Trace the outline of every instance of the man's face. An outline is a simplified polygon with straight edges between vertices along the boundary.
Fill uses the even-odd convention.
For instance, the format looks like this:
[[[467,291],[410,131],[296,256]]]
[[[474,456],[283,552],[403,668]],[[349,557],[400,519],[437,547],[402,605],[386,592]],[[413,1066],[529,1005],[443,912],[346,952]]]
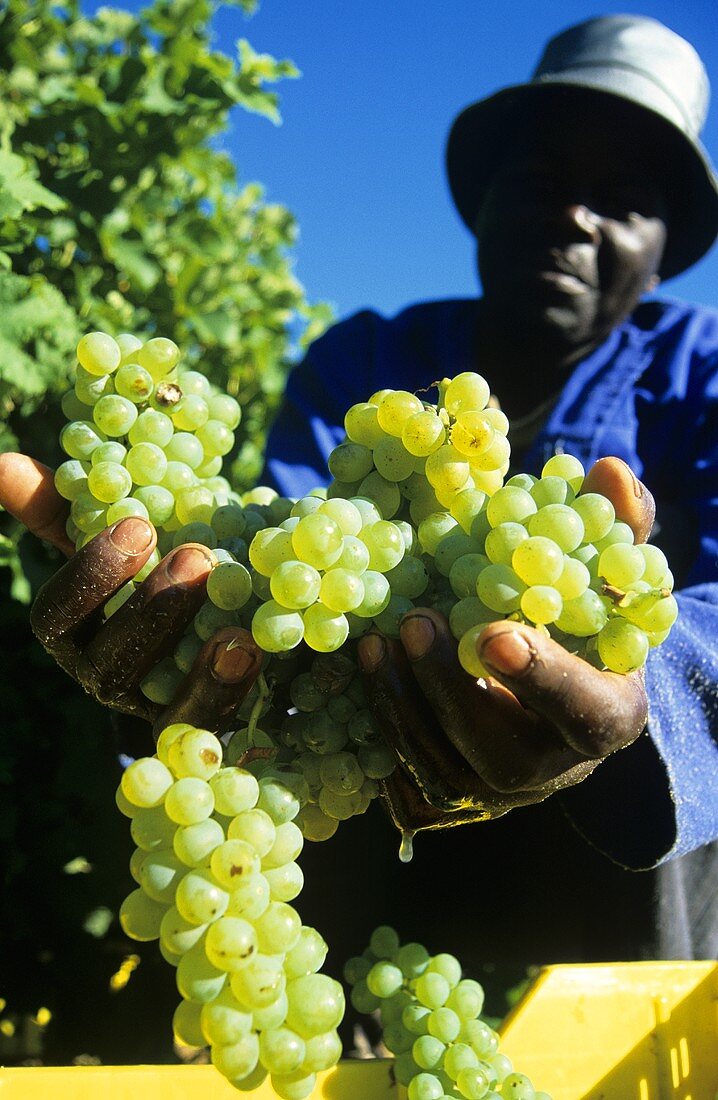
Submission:
[[[634,307],[643,293],[654,283],[666,240],[665,202],[654,180],[662,178],[648,141],[604,118],[584,115],[525,126],[497,170],[481,210],[477,229],[479,269],[486,304],[521,336],[542,340],[545,346],[564,353],[599,343]]]

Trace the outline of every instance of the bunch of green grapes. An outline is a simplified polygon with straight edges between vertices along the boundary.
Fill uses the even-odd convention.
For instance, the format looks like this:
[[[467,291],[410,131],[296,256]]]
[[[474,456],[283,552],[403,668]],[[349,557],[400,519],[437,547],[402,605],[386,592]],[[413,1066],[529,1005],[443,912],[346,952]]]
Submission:
[[[350,628],[341,611],[324,622],[324,653],[307,645],[308,638],[266,657],[262,683],[249,695],[238,717],[247,722],[236,732],[228,749],[233,764],[258,749],[304,771],[311,795],[301,824],[308,839],[323,840],[334,834],[339,821],[364,812],[378,792],[378,782],[393,772],[397,759],[375,731],[365,700],[357,665],[344,653],[332,664],[333,672],[327,676],[328,662]],[[256,490],[244,496],[242,504],[231,503],[217,509],[205,531],[194,525],[193,538],[212,548],[217,563],[208,577],[207,599],[171,656],[158,663],[140,685],[145,695],[161,705],[168,704],[201,647],[221,626],[240,626],[251,630],[266,654],[270,644],[262,632],[277,628],[291,609],[279,610],[272,598],[262,601],[267,585],[268,554],[287,547],[287,538],[304,518],[320,518],[313,530],[325,529],[337,502],[346,506],[342,515],[363,514],[351,501],[326,501],[318,494],[293,502],[262,492],[262,503]],[[322,572],[294,557],[280,563],[271,576],[272,591],[288,602],[283,586],[302,583],[310,576],[312,589],[324,590],[328,581],[361,586],[365,598],[353,617],[361,623],[379,622],[390,597],[389,580],[378,570],[367,567],[392,562],[404,551],[399,536],[393,531],[377,551],[379,515],[369,501],[359,500],[367,521],[359,536],[344,534],[341,561],[350,561],[354,568]],[[338,625],[341,633],[327,645],[328,627]],[[257,625],[265,608],[271,617]],[[266,701],[254,710],[262,691]],[[367,566],[360,579],[357,564]],[[350,675],[337,675],[338,666]]]
[[[181,369],[179,348],[171,341],[158,336],[144,343],[134,336],[92,332],[78,344],[75,388],[62,401],[69,422],[61,432],[61,443],[69,458],[56,470],[56,487],[72,503],[68,532],[79,548],[106,526],[130,514],[150,519],[158,531],[158,547],[140,573],[105,604],[105,616],[114,614],[167,551],[190,540],[211,548],[216,563],[207,582],[207,599],[173,653],[158,663],[140,684],[144,695],[161,706],[170,702],[202,645],[222,626],[251,628],[265,652],[285,654],[302,640],[302,650],[329,652],[340,648],[348,637],[380,621],[393,596],[385,573],[396,569],[404,556],[408,525],[385,523],[377,506],[367,499],[327,501],[323,490],[293,502],[262,486],[238,497],[220,474],[223,454],[231,448],[241,409],[232,397],[214,392],[202,374]],[[283,760],[324,758],[308,770],[312,782],[307,827],[313,839],[331,835],[339,819],[364,811],[377,792],[377,782],[394,768],[394,757],[371,730],[358,679],[354,674],[356,702],[331,698],[331,709],[312,703],[303,743],[298,742],[298,723],[292,733],[294,748],[283,753]],[[287,700],[276,730],[296,705],[303,714],[302,685],[311,674],[311,665]],[[246,748],[255,748],[255,721]],[[269,743],[277,750],[283,745],[278,737]],[[265,670],[273,683],[275,677],[268,664]],[[332,751],[332,743],[346,748]]]
[[[344,1014],[344,995],[339,983],[320,973],[328,948],[318,931],[305,925],[291,904],[303,887],[303,875],[296,861],[303,847],[303,834],[295,822],[307,790],[299,776],[285,776],[265,766],[258,773],[223,763],[223,744],[210,732],[185,724],[173,724],[160,733],[156,756],[137,759],[124,771],[117,795],[118,806],[131,820],[131,834],[137,846],[130,860],[130,872],[138,885],[121,906],[120,923],[128,936],[143,941],[158,939],[162,955],[176,970],[177,987],[182,999],[172,1020],[176,1037],[190,1047],[210,1046],[212,1063],[239,1091],[253,1090],[270,1074],[274,1092],[285,1100],[303,1100],[313,1092],[317,1072],[334,1066],[342,1053],[337,1028]]]
[[[253,591],[263,601],[253,614],[251,626],[256,640],[267,652],[286,651],[302,641],[319,652],[333,651],[374,627],[391,636],[398,636],[401,618],[419,601],[434,604],[432,579],[425,559],[453,521],[449,510],[460,493],[464,509],[469,495],[476,511],[502,483],[511,450],[506,437],[509,422],[501,411],[488,407],[489,387],[484,378],[473,372],[466,372],[438,383],[439,403],[435,406],[404,390],[383,390],[349,409],[345,418],[346,440],[333,449],[327,462],[334,479],[324,494],[319,489],[295,503],[280,526],[256,533],[249,547],[249,561],[255,572]]]
[[[396,767],[396,756],[377,733],[366,703],[357,664],[344,653],[315,654],[301,672],[294,662],[275,661],[251,692],[237,714],[242,724],[231,736],[225,748],[225,762],[243,765],[252,760],[265,760],[301,776],[307,794],[296,820],[306,840],[318,842],[329,839],[337,830],[339,822],[364,813],[379,791],[379,781],[388,777]]]
[[[626,674],[644,665],[649,649],[664,642],[677,615],[672,575],[662,550],[649,544],[635,546],[632,528],[616,519],[612,503],[599,493],[580,493],[585,475],[581,462],[569,455],[556,455],[545,464],[540,479],[528,474],[515,475],[489,498],[478,514],[469,509],[437,543],[434,552],[435,569],[447,578],[455,601],[449,611],[450,628],[459,642],[459,660],[472,677],[487,675],[476,653],[476,640],[487,623],[506,618],[531,624],[600,668]]]
[[[127,333],[117,338],[95,331],[79,341],[76,388],[66,399],[66,412],[79,417],[64,428],[60,440],[70,457],[56,472],[57,489],[72,502],[69,532],[79,545],[125,514],[146,515],[159,530],[158,548],[135,580],[143,579],[169,547],[191,539],[212,548],[217,561],[208,582],[208,600],[174,654],[150,673],[141,687],[155,703],[169,702],[203,642],[223,625],[248,627],[265,653],[283,654],[301,645],[317,652],[333,652],[373,626],[396,637],[401,619],[419,600],[448,614],[464,668],[473,676],[483,675],[475,641],[486,623],[508,617],[534,625],[599,667],[626,673],[644,665],[649,648],[664,641],[678,612],[667,562],[656,546],[635,546],[628,526],[616,522],[611,502],[597,494],[580,494],[584,470],[572,456],[556,455],[537,478],[521,473],[503,484],[509,461],[506,416],[489,405],[489,386],[479,374],[467,371],[438,383],[439,399],[435,406],[404,390],[382,390],[347,410],[344,441],[329,456],[332,485],[293,502],[261,487],[240,499],[220,475],[222,456],[231,448],[240,411],[233,398],[214,392],[200,373],[178,371],[179,349],[161,336],[143,343]],[[110,615],[134,590],[131,581],[106,606]]]
[[[298,819],[306,839],[317,841],[327,839],[336,832],[339,822],[365,812],[371,802],[379,793],[379,781],[387,778],[396,768],[396,756],[377,733],[370,713],[366,706],[361,679],[354,663],[347,661],[348,675],[344,681],[322,675],[327,661],[316,657],[308,670],[294,677],[289,686],[289,705],[286,709],[279,738],[286,751],[295,754],[290,766],[302,774],[308,785],[308,799]]]
[[[500,486],[509,466],[508,419],[500,410],[489,406],[490,390],[485,378],[474,372],[465,372],[437,384],[440,399],[436,405],[421,401],[415,394],[401,390],[382,390],[347,410],[344,422],[347,440],[334,449],[327,464],[334,479],[328,496],[368,496],[379,504],[385,519],[400,513],[403,500],[409,501],[409,516],[416,527],[430,513],[448,510],[457,492],[472,488],[480,494],[491,493]]]
[[[180,349],[170,340],[159,336],[143,342],[132,334],[121,334],[116,339],[104,332],[89,332],[78,342],[75,387],[63,397],[62,408],[69,421],[61,431],[60,445],[69,458],[58,467],[54,481],[59,493],[70,502],[69,536],[78,549],[107,526],[131,514],[149,519],[161,534],[157,548],[136,581],[147,575],[178,534],[179,541],[191,541],[193,524],[209,522],[216,508],[234,497],[228,481],[220,475],[223,459],[234,445],[234,430],[240,422],[241,408],[232,396],[218,392],[200,372],[180,369]],[[114,610],[133,590],[131,582],[108,609]]]
[[[250,543],[249,560],[256,573],[266,581],[266,598],[252,618],[252,632],[258,644],[268,653],[290,650],[301,641],[317,652],[331,652],[343,645],[349,635],[348,613],[361,620],[376,620],[389,601],[390,585],[384,574],[399,564],[406,551],[401,530],[389,520],[384,520],[373,502],[364,498],[323,500],[317,496],[307,496],[296,502],[288,518],[278,527],[258,532]]]
[[[379,1011],[385,1046],[395,1055],[394,1072],[397,1082],[407,1089],[408,1100],[551,1100],[547,1093],[535,1090],[528,1076],[514,1070],[510,1059],[499,1050],[499,1035],[480,1018],[485,995],[479,982],[463,978],[461,965],[453,955],[444,953],[433,956],[419,943],[401,944],[393,927],[381,926],[375,930],[364,953],[348,960],[344,975],[351,988],[350,998],[354,1008],[363,1014]]]

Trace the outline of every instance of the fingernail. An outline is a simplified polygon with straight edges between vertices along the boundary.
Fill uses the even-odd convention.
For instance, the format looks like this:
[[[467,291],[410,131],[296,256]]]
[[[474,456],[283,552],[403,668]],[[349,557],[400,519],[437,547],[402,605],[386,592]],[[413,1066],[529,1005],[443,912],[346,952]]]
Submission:
[[[116,548],[124,553],[136,555],[142,553],[150,544],[154,535],[153,529],[149,523],[140,517],[126,517],[115,524],[110,530],[109,539]]]
[[[481,645],[479,655],[482,662],[498,671],[511,675],[524,671],[529,667],[532,659],[532,650],[524,636],[516,631],[505,631],[491,636]]]
[[[233,683],[241,681],[249,672],[257,662],[257,654],[247,650],[237,639],[233,639],[228,642],[224,641],[219,644],[214,652],[211,669],[214,677],[227,683]]]
[[[194,546],[185,546],[179,548],[168,561],[166,566],[167,574],[174,583],[180,584],[192,582],[198,579],[201,575],[209,572],[214,560],[210,553]]]
[[[424,615],[411,615],[403,620],[400,629],[401,639],[409,659],[416,660],[423,658],[431,648],[436,638],[434,623]]]
[[[358,648],[358,656],[363,671],[370,673],[375,672],[385,659],[386,653],[386,647],[384,638],[378,634],[368,634],[361,639]]]

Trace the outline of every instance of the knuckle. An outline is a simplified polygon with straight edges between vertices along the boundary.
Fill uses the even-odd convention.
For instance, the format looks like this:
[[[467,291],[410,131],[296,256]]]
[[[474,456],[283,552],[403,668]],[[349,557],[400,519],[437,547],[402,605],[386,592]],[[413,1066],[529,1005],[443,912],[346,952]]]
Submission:
[[[76,680],[77,649],[70,641],[61,637],[61,633],[55,627],[52,621],[44,617],[38,617],[34,619],[31,616],[31,627],[39,642],[60,668]]]

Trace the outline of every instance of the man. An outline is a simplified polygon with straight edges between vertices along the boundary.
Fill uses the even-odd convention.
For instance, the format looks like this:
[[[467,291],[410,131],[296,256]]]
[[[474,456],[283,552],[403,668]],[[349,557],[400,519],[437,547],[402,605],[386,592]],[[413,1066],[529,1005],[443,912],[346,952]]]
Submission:
[[[389,739],[409,747],[411,762],[387,792],[396,818],[407,828],[495,817],[488,825],[421,833],[411,865],[399,866],[389,825],[376,813],[343,824],[334,840],[304,851],[303,919],[322,928],[328,920],[324,882],[335,900],[334,962],[359,949],[374,923],[395,922],[404,936],[430,939],[431,948],[455,950],[475,974],[483,960],[521,971],[528,962],[712,953],[715,909],[700,902],[712,872],[709,843],[718,835],[716,716],[718,593],[714,580],[715,520],[704,500],[717,496],[714,448],[718,317],[680,304],[639,303],[643,294],[693,263],[711,246],[718,228],[718,189],[698,137],[707,98],[704,69],[689,45],[650,19],[611,16],[569,30],[549,44],[535,79],[467,109],[454,124],[448,150],[449,178],[459,211],[478,240],[483,299],[413,306],[391,322],[365,312],[329,331],[293,376],[268,450],[268,478],[295,496],[326,479],[324,457],[342,435],[342,415],[349,405],[386,386],[415,389],[463,369],[480,369],[521,431],[512,435],[516,467],[537,470],[554,450],[569,450],[591,466],[590,486],[607,492],[641,539],[651,530],[652,502],[621,458],[658,492],[660,537],[670,536],[665,502],[681,511],[681,553],[669,552],[681,580],[697,583],[681,597],[681,616],[670,640],[650,657],[647,692],[641,676],[619,677],[593,669],[526,627],[499,623],[487,628],[480,641],[482,659],[495,675],[478,685],[461,673],[444,619],[417,609],[403,623],[401,643],[369,635],[358,647],[376,717]],[[144,521],[128,520],[86,547],[53,580],[34,609],[35,628],[51,653],[99,699],[138,712],[136,682],[156,657],[170,628],[153,621],[154,596],[170,592],[175,625],[201,593],[210,563],[184,548],[160,565],[130,608],[97,631],[93,608],[144,563],[155,542]],[[258,669],[256,650],[245,637],[239,649],[224,638],[209,642],[184,690],[160,722],[203,713],[204,725],[234,705]],[[0,461],[0,498],[36,532],[62,540],[58,505],[45,472],[16,455]],[[663,896],[695,913],[655,945],[654,872],[634,876],[624,869],[661,867],[670,855]],[[686,891],[680,855],[699,850],[701,873]],[[420,792],[439,778],[449,794],[432,808]],[[566,813],[590,842],[618,862],[600,856],[566,821]],[[445,805],[459,792],[461,810]]]

